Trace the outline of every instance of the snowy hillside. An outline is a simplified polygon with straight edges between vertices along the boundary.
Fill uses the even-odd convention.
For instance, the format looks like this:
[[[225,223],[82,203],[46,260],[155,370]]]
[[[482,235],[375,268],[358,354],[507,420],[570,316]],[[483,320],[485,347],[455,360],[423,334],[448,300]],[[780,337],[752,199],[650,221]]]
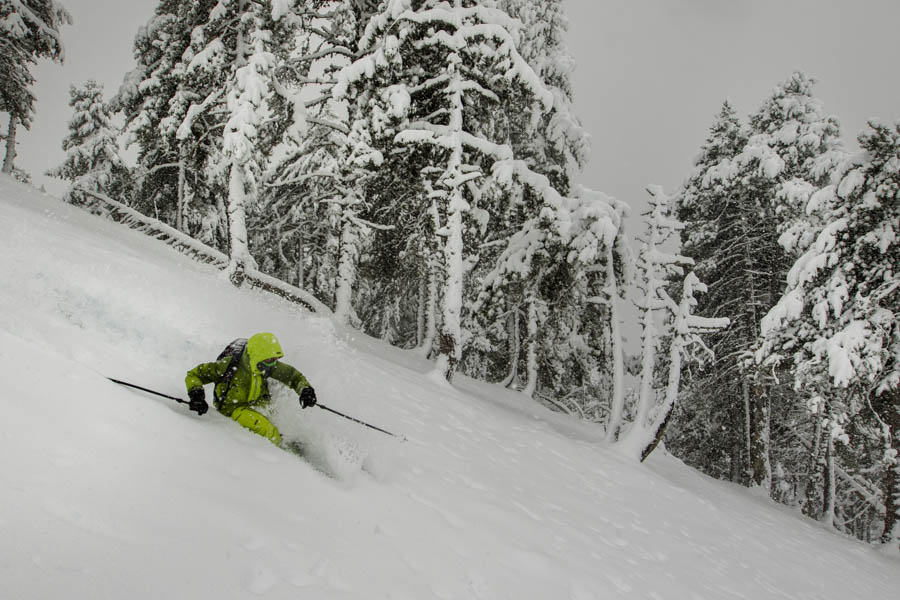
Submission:
[[[705,478],[659,451],[642,467],[603,447],[599,429],[547,411],[509,391],[461,378],[453,389],[429,375],[430,364],[260,292],[234,289],[215,269],[194,263],[161,243],[71,207],[3,177],[0,181],[0,408],[5,418],[0,436],[0,598],[268,598],[425,600],[430,599],[548,599],[893,598],[900,587],[900,560],[844,538],[741,488]],[[406,444],[317,409],[300,410],[292,393],[277,397],[277,421],[287,436],[305,441],[310,457],[302,461],[212,411],[200,418],[181,404],[122,388],[104,379],[108,375],[182,397],[185,370],[216,355],[229,340],[261,331],[277,333],[288,361],[307,375],[325,405],[409,437]]]

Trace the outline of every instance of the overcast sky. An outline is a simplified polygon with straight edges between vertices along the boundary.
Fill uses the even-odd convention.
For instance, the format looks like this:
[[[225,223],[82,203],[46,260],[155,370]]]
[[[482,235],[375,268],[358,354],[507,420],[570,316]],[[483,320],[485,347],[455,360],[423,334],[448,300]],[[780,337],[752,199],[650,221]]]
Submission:
[[[636,214],[643,210],[646,183],[658,183],[671,193],[683,181],[724,99],[728,99],[743,118],[756,110],[775,86],[798,68],[820,79],[815,93],[823,101],[825,113],[839,117],[848,147],[856,149],[855,137],[873,116],[892,122],[900,117],[900,0],[567,0],[570,27],[569,46],[578,64],[573,81],[576,111],[593,138],[592,161],[581,177],[583,184],[606,192],[631,204]]]
[[[855,136],[872,116],[891,122],[900,118],[900,0],[565,0],[571,24],[569,43],[577,65],[573,83],[577,113],[593,137],[593,158],[581,177],[581,183],[616,196],[634,206],[635,218],[642,209],[645,185],[656,182],[672,192],[684,178],[723,100],[728,98],[743,117],[757,109],[775,85],[800,68],[820,79],[817,93],[827,112],[840,118],[848,145],[853,148]],[[62,162],[61,141],[67,131],[69,86],[93,78],[105,84],[107,97],[117,89],[125,72],[133,67],[132,46],[135,32],[152,14],[158,0],[61,0],[74,17],[75,25],[62,29],[68,55],[63,66],[42,62],[36,70],[37,112],[32,130],[21,134],[18,164],[52,192],[61,192],[66,186],[42,175],[45,170]]]

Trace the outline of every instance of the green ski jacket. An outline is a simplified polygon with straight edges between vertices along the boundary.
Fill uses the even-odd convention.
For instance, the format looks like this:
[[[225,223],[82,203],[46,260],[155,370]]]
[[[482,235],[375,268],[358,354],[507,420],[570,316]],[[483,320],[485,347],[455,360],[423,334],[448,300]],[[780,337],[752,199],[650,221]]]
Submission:
[[[218,411],[230,417],[236,408],[243,407],[257,408],[268,404],[271,400],[267,379],[271,377],[289,387],[299,394],[302,389],[310,385],[305,376],[293,367],[278,361],[268,377],[259,371],[256,365],[262,360],[270,358],[282,358],[281,349],[261,348],[252,337],[247,347],[240,357],[236,371],[229,385],[223,382],[217,383],[214,392],[214,404]],[[185,381],[188,391],[206,384],[219,382],[225,374],[233,357],[227,356],[215,362],[203,363],[188,371]],[[222,397],[228,387],[227,395]]]

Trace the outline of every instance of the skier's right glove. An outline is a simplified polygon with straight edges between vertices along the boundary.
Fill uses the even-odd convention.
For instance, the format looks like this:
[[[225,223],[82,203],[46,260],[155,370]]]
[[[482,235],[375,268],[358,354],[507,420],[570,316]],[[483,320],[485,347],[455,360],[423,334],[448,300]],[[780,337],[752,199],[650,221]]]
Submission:
[[[205,390],[201,387],[190,389],[188,393],[190,399],[189,404],[190,410],[196,412],[201,416],[207,412],[209,407],[205,399]]]
[[[299,401],[301,405],[301,408],[306,408],[311,407],[316,405],[317,400],[316,395],[314,389],[310,386],[309,386],[302,389],[299,395]]]

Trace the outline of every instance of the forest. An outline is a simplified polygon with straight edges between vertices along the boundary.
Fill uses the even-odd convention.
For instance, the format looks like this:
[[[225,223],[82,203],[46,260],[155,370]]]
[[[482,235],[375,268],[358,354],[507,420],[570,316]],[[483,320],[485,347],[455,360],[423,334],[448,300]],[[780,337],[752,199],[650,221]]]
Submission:
[[[797,70],[760,95],[759,109],[744,117],[724,102],[681,188],[667,191],[649,181],[644,231],[625,231],[628,203],[575,183],[592,145],[574,110],[564,1],[556,0],[159,0],[154,16],[134,35],[134,67],[109,95],[93,80],[72,88],[65,161],[49,173],[70,183],[65,201],[119,221],[124,207],[142,216],[160,239],[224,256],[222,270],[235,286],[271,279],[340,323],[432,360],[436,374],[451,383],[457,373],[520,391],[523,397],[604,427],[606,443],[637,461],[661,447],[707,475],[747,486],[828,526],[864,541],[897,546],[900,541],[900,125],[872,121],[858,137],[859,152],[844,147],[839,120],[825,113],[812,76]],[[28,182],[30,176],[16,167],[16,135],[36,119],[33,68],[38,60],[62,61],[68,13],[58,0],[0,0],[0,111],[8,115],[3,172]],[[626,303],[636,306],[641,351],[629,355],[623,336]]]

